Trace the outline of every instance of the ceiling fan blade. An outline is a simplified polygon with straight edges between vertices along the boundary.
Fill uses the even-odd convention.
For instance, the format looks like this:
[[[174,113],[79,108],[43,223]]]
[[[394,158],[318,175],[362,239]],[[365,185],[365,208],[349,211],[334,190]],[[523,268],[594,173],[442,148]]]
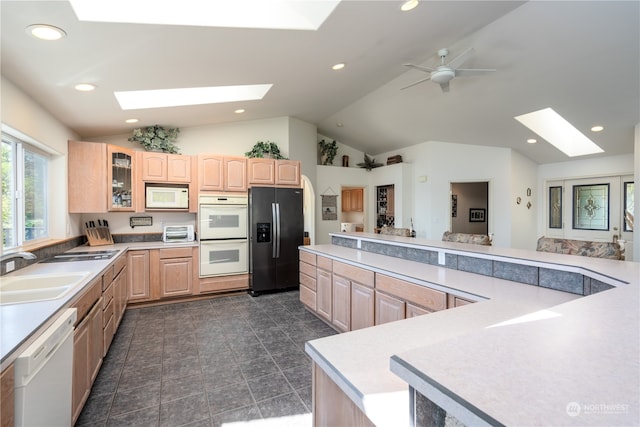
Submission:
[[[469,48],[446,64],[449,68],[455,69],[462,65],[474,52],[474,48]]]
[[[463,77],[481,75],[487,74],[496,71],[496,69],[456,69],[455,72],[456,77]]]
[[[430,75],[429,77],[424,78],[408,85],[404,87],[401,88],[401,90],[408,89],[406,88],[412,87],[419,84],[424,82],[430,79]]]
[[[433,71],[435,71],[435,69],[423,66],[415,65],[416,64],[406,63],[408,64],[403,64],[404,66],[412,68],[425,72],[429,73]]]
[[[451,82],[441,83],[440,86],[441,88],[443,93],[445,93],[449,92],[450,85],[449,83]]]

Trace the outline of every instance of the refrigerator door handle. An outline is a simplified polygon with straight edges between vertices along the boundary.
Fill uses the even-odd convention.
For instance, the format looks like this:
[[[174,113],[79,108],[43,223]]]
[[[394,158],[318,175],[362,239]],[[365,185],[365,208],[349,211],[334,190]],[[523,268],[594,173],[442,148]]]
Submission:
[[[280,258],[281,234],[281,228],[279,203],[275,203],[276,213],[276,221],[277,225],[276,227],[277,241],[276,258]]]
[[[271,229],[272,251],[272,258],[277,258],[278,233],[278,229],[277,231],[278,224],[276,220],[277,217],[276,212],[276,203],[272,203],[272,217],[271,221],[272,225]]]

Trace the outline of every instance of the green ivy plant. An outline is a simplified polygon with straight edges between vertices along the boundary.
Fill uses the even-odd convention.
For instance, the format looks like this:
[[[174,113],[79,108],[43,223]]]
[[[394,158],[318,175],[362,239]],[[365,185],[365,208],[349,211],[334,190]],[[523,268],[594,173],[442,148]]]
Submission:
[[[364,157],[364,162],[362,163],[358,163],[357,166],[367,169],[367,171],[371,171],[373,169],[384,165],[381,163],[376,163],[375,158],[369,157],[365,152]]]
[[[320,148],[320,152],[322,157],[322,165],[332,165],[338,149],[337,143],[335,140],[332,142],[327,142],[323,139],[318,143]]]
[[[281,153],[279,148],[277,144],[273,142],[268,141],[264,142],[259,140],[253,147],[251,151],[245,152],[245,156],[249,158],[264,158],[283,159],[287,159]]]
[[[140,143],[146,151],[160,151],[174,154],[179,153],[179,149],[174,144],[180,131],[179,128],[171,128],[167,129],[156,124],[143,129],[139,128],[133,130],[133,135],[128,140],[128,141]]]

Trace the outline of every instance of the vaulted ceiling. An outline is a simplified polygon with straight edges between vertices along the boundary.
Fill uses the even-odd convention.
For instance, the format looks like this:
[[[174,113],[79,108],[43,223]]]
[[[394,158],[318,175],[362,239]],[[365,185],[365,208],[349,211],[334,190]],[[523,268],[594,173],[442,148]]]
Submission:
[[[541,139],[536,145],[525,143],[533,134],[512,117],[547,107],[553,108],[604,149],[606,155],[633,153],[633,126],[640,122],[640,3],[636,1],[529,1],[423,1],[413,12],[400,12],[400,1],[342,1],[318,31],[244,29],[79,22],[67,1],[1,1],[1,73],[78,134],[86,138],[129,133],[133,127],[156,124],[183,127],[285,116],[292,116],[317,125],[319,133],[373,155],[432,140],[513,148],[539,164],[570,159]],[[194,106],[121,111],[113,91],[272,83],[274,85],[263,100]],[[439,64],[438,49],[449,48],[451,58],[473,46],[475,53],[462,68],[494,68],[498,71],[481,77],[454,78],[445,94],[438,85],[430,81],[405,89],[400,89],[426,75],[403,66],[407,62],[431,67]],[[64,28],[68,36],[58,42],[43,42],[26,35],[25,27],[40,22]],[[77,82],[91,82],[99,87],[92,93],[79,93],[72,88]],[[347,64],[340,72],[330,68],[339,61]],[[589,130],[596,123],[606,128],[597,134]],[[141,120],[137,125],[124,124],[131,116]],[[243,115],[233,113],[238,107],[246,110]]]

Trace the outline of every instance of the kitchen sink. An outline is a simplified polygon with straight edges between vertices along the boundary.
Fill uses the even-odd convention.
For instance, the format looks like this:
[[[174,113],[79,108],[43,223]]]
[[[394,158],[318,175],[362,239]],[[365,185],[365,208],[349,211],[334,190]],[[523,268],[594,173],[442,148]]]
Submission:
[[[23,275],[4,277],[0,286],[0,305],[33,302],[56,299],[63,297],[77,285],[89,276],[90,272],[77,272],[75,273],[45,274]]]

